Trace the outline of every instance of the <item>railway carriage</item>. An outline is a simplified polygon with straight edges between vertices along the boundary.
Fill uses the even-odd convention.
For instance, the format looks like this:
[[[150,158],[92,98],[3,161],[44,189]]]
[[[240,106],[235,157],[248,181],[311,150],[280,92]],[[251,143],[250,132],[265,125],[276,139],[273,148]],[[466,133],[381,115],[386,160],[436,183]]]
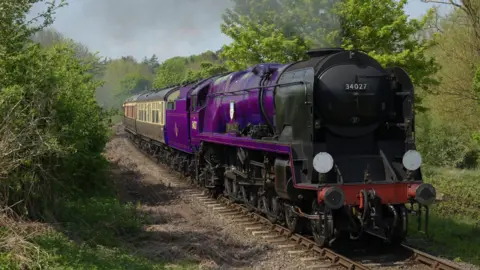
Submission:
[[[133,134],[136,134],[136,119],[137,117],[136,100],[139,95],[134,95],[136,96],[131,97],[126,100],[125,101],[123,105],[124,113],[123,121],[122,121],[125,128],[129,132]]]
[[[135,106],[137,110],[135,135],[129,126],[131,121],[126,119],[126,130],[142,140],[161,161],[190,177],[196,184],[209,188],[214,196],[223,195],[246,204],[250,209],[264,213],[272,222],[284,222],[292,232],[312,233],[318,245],[329,245],[341,235],[345,234],[356,240],[365,232],[381,235],[391,242],[399,243],[405,238],[407,230],[407,213],[415,212],[406,208],[406,204],[417,205],[416,211],[426,208],[435,200],[435,189],[422,181],[420,154],[415,150],[414,127],[414,89],[408,74],[398,67],[385,69],[376,60],[361,52],[338,49],[324,49],[309,52],[310,59],[288,64],[263,63],[245,70],[211,77],[189,84],[147,93],[125,101],[125,107]],[[151,102],[168,105],[163,112],[164,122],[149,125],[154,108]]]

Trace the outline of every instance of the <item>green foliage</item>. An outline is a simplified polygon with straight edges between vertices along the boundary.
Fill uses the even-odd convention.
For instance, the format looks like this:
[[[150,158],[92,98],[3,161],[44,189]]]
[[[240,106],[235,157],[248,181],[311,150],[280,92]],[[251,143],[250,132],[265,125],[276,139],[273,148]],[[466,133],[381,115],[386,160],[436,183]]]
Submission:
[[[228,69],[219,60],[216,54],[210,51],[208,51],[198,55],[194,55],[187,57],[174,57],[166,60],[158,66],[153,86],[158,89],[168,87],[168,86],[180,84],[184,82],[204,78],[225,72]]]
[[[475,74],[473,80],[473,87],[474,93],[475,93],[477,97],[477,100],[480,104],[480,63],[476,69]]]
[[[439,69],[437,64],[435,58],[426,56],[426,50],[435,44],[432,39],[419,39],[418,35],[433,15],[433,9],[421,20],[409,19],[404,10],[407,0],[396,1],[394,0],[375,0],[371,1],[361,0],[346,0],[340,2],[335,9],[340,18],[342,29],[332,36],[342,36],[342,46],[346,49],[356,49],[366,52],[380,62],[383,66],[398,66],[404,68],[410,75],[415,85],[425,90],[440,83],[433,76]]]
[[[193,70],[189,70],[186,76],[185,81],[193,81],[202,79],[210,77],[216,75],[224,73],[228,71],[225,65],[210,63],[212,62],[202,62],[200,66],[200,69],[195,71]]]
[[[227,66],[231,69],[238,70],[262,62],[272,62],[285,63],[305,59],[307,50],[312,47],[324,47],[333,43],[338,44],[338,40],[327,39],[328,33],[338,29],[338,22],[336,14],[332,13],[333,6],[332,1],[314,1],[306,0],[298,1],[286,0],[276,1],[270,0],[256,1],[252,0],[242,1],[234,1],[235,5],[233,9],[227,11],[224,17],[224,21],[221,27],[222,32],[233,39],[232,43],[223,47],[221,56],[225,58]]]
[[[140,93],[140,92],[150,88],[151,86],[151,82],[150,78],[145,78],[147,77],[140,75],[142,74],[129,74],[120,82],[121,88],[125,90],[126,93],[129,89],[130,94],[135,94]]]
[[[326,38],[329,32],[339,29],[339,22],[336,14],[332,12],[335,1],[321,0],[299,0],[295,1],[289,0],[234,0],[234,7],[226,11],[222,27],[228,29],[234,29],[251,24],[270,25],[280,33],[287,39],[298,37],[305,40],[314,47],[324,47],[330,45],[339,45],[339,40],[334,44]]]
[[[416,134],[417,146],[422,155],[424,162],[429,165],[441,167],[468,168],[473,168],[477,166],[479,161],[477,156],[480,151],[477,144],[473,141],[471,137],[462,132],[462,127],[439,121],[435,121],[427,114],[417,115]]]
[[[107,108],[121,109],[121,105],[126,98],[132,95],[143,91],[152,87],[154,76],[153,70],[155,65],[153,56],[150,63],[139,63],[131,57],[123,57],[123,58],[107,61],[105,64],[105,70],[102,79],[105,83],[97,90],[96,95],[97,100],[102,107]]]
[[[480,132],[474,132],[472,135],[472,139],[477,143],[480,144]]]
[[[152,85],[156,88],[162,88],[166,87],[170,85],[178,84],[185,79],[185,73],[187,72],[185,64],[185,59],[182,57],[173,57],[163,62],[158,68],[155,79]]]
[[[286,37],[284,33],[273,24],[265,23],[261,24],[252,22],[247,16],[239,16],[239,25],[222,25],[222,32],[233,39],[232,45],[224,45],[221,56],[227,58],[226,63],[229,68],[233,70],[240,70],[261,62],[272,62],[285,63],[300,60],[305,58],[308,47],[307,42],[303,38],[297,37]]]
[[[0,132],[0,207],[2,211],[9,206],[18,214],[37,219],[54,219],[65,224],[66,231],[79,239],[87,239],[90,246],[74,244],[59,233],[54,233],[37,238],[24,231],[6,216],[2,216],[2,228],[0,232],[0,264],[5,267],[27,269],[68,267],[76,269],[87,269],[120,267],[153,269],[151,264],[115,249],[97,247],[98,243],[115,245],[115,237],[140,230],[141,223],[132,206],[121,205],[114,197],[88,197],[108,191],[107,162],[102,154],[109,134],[108,119],[110,115],[100,107],[95,99],[95,92],[102,84],[96,80],[95,66],[101,61],[79,44],[63,38],[55,32],[38,32],[52,22],[51,16],[56,7],[54,3],[38,17],[43,23],[37,28],[25,20],[25,15],[36,1],[8,0],[0,3],[3,18],[0,22]]]
[[[94,97],[95,89],[101,85],[94,79],[90,71],[94,62],[80,61],[77,56],[74,44],[67,42],[56,44],[44,49],[29,39],[39,28],[33,28],[23,19],[34,1],[3,1],[0,6],[6,15],[0,25],[0,86],[1,90],[0,95],[0,147],[4,153],[0,159],[0,168],[1,187],[0,202],[4,205],[14,205],[18,212],[35,216],[44,212],[51,203],[77,190],[88,190],[104,184],[99,179],[102,175],[106,162],[101,154],[108,139],[107,135],[108,123],[104,120],[107,113],[99,107]],[[52,6],[41,17],[46,25],[51,22],[51,12],[56,7]]]
[[[472,83],[475,79],[475,68],[480,64],[480,56],[478,52],[476,39],[463,11],[459,10],[454,10],[443,18],[438,16],[429,23],[430,27],[426,34],[428,36],[437,35],[435,46],[430,47],[425,53],[430,57],[434,57],[441,68],[435,76],[441,83],[431,88],[431,92],[416,91],[423,97],[423,106],[428,107],[428,112],[417,117],[417,139],[419,148],[426,157],[426,162],[440,166],[467,168],[476,167],[480,164],[479,156],[480,152],[480,141],[476,140],[475,134],[480,130],[480,123],[477,119],[480,115],[480,106],[478,106],[478,96],[475,95]],[[434,32],[430,29],[441,29]]]
[[[147,65],[150,69],[152,74],[156,73],[156,70],[159,66],[158,58],[154,53],[149,59],[146,57],[143,59],[142,64]]]

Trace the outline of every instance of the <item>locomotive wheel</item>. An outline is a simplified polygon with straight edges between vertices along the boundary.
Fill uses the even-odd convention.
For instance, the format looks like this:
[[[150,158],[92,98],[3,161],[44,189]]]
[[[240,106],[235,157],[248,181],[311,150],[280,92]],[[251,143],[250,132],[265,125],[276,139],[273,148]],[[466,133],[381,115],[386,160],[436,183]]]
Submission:
[[[249,188],[243,185],[241,187],[242,198],[248,209],[252,211],[257,207],[258,203],[258,197],[255,190],[253,188]]]
[[[231,193],[231,197],[230,197],[232,201],[237,202],[239,201],[240,187],[236,181],[232,181],[232,183],[231,188],[232,186]]]
[[[183,174],[186,178],[190,176],[191,176],[191,171],[189,167],[190,166],[190,162],[188,158],[186,157],[185,156],[183,163],[183,170],[184,174]]]
[[[201,177],[201,182],[203,185],[207,185],[210,186],[214,178],[214,173],[213,169],[210,164],[206,164],[206,165],[202,172]]]
[[[386,233],[387,238],[392,245],[400,245],[405,239],[407,234],[408,224],[408,216],[406,207],[402,205],[397,205],[399,206],[395,206],[395,208],[398,214],[398,218],[396,226],[395,226],[392,231],[393,224],[389,226],[387,226]],[[392,217],[392,221],[393,223],[393,218]]]
[[[172,157],[171,153],[167,152],[165,156],[165,164],[168,168],[169,173],[171,173],[171,169]]]
[[[224,182],[224,193],[225,197],[231,198],[232,194],[232,184],[230,179],[229,181],[229,179],[225,177]]]
[[[316,199],[312,202],[312,215],[317,215],[321,218],[317,220],[310,220],[310,225],[313,237],[315,241],[318,245],[322,247],[328,244],[332,236],[333,226],[333,218],[330,211],[326,211],[329,213],[324,213],[326,209],[324,204],[320,205]]]
[[[176,154],[174,154],[173,162],[172,163],[172,167],[173,171],[180,172],[180,156],[177,152]]]
[[[196,158],[192,161],[191,166],[192,171],[191,176],[192,174],[191,180],[192,184],[198,186],[199,180],[199,178],[200,170],[198,157],[194,157]]]
[[[262,207],[266,215],[268,220],[273,223],[276,223],[279,219],[280,213],[280,209],[278,200],[276,197],[269,195],[264,195],[266,196],[262,196],[261,201],[262,199]]]
[[[291,207],[290,205],[285,205],[285,222],[288,229],[293,233],[301,233],[303,228],[303,222],[302,218],[301,218],[294,213],[292,212]]]

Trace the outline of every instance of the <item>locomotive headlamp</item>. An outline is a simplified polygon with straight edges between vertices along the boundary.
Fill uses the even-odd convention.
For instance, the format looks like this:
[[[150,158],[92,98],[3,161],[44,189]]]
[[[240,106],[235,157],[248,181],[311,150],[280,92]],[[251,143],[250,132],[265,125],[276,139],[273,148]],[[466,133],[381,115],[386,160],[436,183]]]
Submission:
[[[334,163],[333,158],[329,153],[325,152],[320,152],[314,157],[313,161],[313,165],[315,170],[320,173],[326,173],[330,171],[333,167]]]
[[[408,150],[404,155],[402,160],[403,166],[407,169],[411,171],[417,170],[421,166],[422,162],[422,158],[419,152],[418,152],[414,150]]]

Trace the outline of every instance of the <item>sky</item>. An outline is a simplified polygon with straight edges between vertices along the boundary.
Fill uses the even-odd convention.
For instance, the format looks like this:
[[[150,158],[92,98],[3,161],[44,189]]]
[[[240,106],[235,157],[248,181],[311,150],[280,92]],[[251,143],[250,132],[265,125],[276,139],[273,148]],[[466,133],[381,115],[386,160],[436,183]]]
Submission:
[[[53,27],[65,36],[86,45],[92,52],[98,52],[102,56],[116,58],[129,55],[141,60],[145,56],[149,57],[154,54],[162,61],[174,56],[185,56],[202,53],[207,50],[218,50],[225,44],[229,43],[231,39],[220,32],[221,16],[223,11],[231,5],[229,0],[68,0],[69,4],[57,10],[56,17]],[[412,17],[418,17],[425,13],[433,5],[424,3],[419,0],[410,0],[405,11]],[[37,4],[31,9],[30,16],[37,14],[45,8],[45,4]]]

